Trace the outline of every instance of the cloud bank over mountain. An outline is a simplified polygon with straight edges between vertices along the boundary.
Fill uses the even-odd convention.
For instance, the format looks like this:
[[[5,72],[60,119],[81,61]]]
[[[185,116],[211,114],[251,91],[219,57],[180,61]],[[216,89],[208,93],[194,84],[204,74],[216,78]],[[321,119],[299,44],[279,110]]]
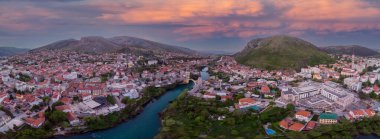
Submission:
[[[34,47],[47,42],[64,38],[92,35],[112,36],[119,35],[128,35],[200,49],[225,49],[230,50],[241,49],[236,47],[252,38],[280,34],[286,34],[308,39],[319,45],[348,44],[359,44],[376,48],[380,42],[375,36],[380,36],[380,2],[373,0],[322,0],[314,1],[292,0],[288,1],[266,0],[222,0],[216,1],[212,0],[198,1],[185,0],[181,1],[173,0],[150,0],[110,1],[92,0],[50,1],[10,1],[2,0],[0,4],[0,41],[6,45],[21,45],[25,47]],[[223,39],[230,39],[232,43],[227,44],[219,41]],[[26,42],[17,42],[23,38]]]

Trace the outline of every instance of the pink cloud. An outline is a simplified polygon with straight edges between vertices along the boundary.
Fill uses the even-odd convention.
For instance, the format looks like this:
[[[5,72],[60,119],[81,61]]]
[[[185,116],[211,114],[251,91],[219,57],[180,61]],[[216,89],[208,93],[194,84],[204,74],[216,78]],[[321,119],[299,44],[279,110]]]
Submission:
[[[95,19],[80,17],[75,21],[86,24],[99,25],[155,25],[159,24],[168,25],[181,25],[173,27],[168,31],[179,37],[178,40],[184,41],[203,38],[208,38],[218,36],[247,38],[259,35],[287,34],[294,35],[302,35],[307,31],[311,31],[322,35],[331,32],[347,32],[365,30],[380,30],[380,8],[373,5],[369,2],[364,0],[316,0],[312,1],[300,0],[289,0],[285,1],[277,0],[183,0],[169,0],[165,1],[157,0],[142,0],[114,1],[93,0],[81,2],[82,7],[95,9],[97,12],[92,13]],[[18,6],[8,7],[4,6],[0,8],[0,29],[4,29],[17,31],[45,29],[49,23],[43,24],[37,24],[29,21],[34,19],[39,21],[41,20],[73,18],[63,11],[57,11],[47,8],[35,6],[30,6],[24,7]],[[86,16],[79,13],[78,16]]]
[[[139,1],[131,1],[116,5],[103,2],[99,2],[93,5],[104,10],[104,12],[101,16],[97,17],[106,21],[115,21],[134,24],[138,23],[142,24],[161,23],[170,23],[187,22],[201,18],[211,18],[224,17],[230,15],[234,15],[257,16],[261,14],[262,7],[261,3],[257,1],[241,0],[236,1],[232,0],[225,0],[215,1],[209,0],[199,1],[185,0],[181,1],[173,0],[166,1],[164,2],[156,0],[148,1]],[[124,8],[126,7],[132,7],[130,8]]]
[[[353,0],[328,0],[306,1],[295,0],[289,1],[286,5],[291,9],[285,12],[284,17],[288,19],[300,20],[315,21],[325,20],[340,21],[347,21],[359,19],[368,19],[372,20],[375,17],[380,17],[380,9],[371,5],[367,1]]]
[[[52,11],[46,9],[34,7],[32,6],[26,6],[28,7],[16,8],[6,7],[2,7],[0,10],[0,28],[8,29],[18,31],[41,29],[45,27],[38,25],[37,25],[24,20],[26,19],[30,19],[35,18],[36,20],[39,19],[55,19],[60,17]]]
[[[274,8],[269,11],[261,4],[265,1],[250,1],[246,0],[236,1],[229,0],[213,1],[187,1],[173,1],[175,0],[165,1],[165,5],[158,1],[154,0],[152,1],[132,1],[126,2],[116,5],[112,5],[102,2],[98,3],[98,7],[105,9],[105,12],[97,18],[105,21],[116,22],[124,24],[144,24],[167,23],[175,23],[189,25],[199,25],[201,26],[184,27],[173,30],[174,34],[179,34],[183,36],[181,40],[188,40],[202,38],[213,37],[213,35],[219,35],[227,37],[238,37],[245,38],[257,35],[276,33],[290,34],[297,35],[303,34],[306,30],[318,32],[346,32],[370,29],[380,29],[379,24],[380,20],[375,17],[380,17],[380,8],[374,7],[366,1],[348,0],[326,0],[310,1],[298,0],[282,1],[272,0],[266,2]],[[224,18],[228,16],[242,16],[245,18]],[[271,18],[265,13],[270,12],[277,16]],[[258,17],[262,17],[262,19],[254,20]]]

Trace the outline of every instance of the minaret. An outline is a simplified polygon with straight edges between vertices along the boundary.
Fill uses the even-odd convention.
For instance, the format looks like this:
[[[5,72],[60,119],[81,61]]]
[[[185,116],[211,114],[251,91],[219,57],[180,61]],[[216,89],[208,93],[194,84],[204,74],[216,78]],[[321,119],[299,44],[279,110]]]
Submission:
[[[351,64],[352,67],[350,68],[354,69],[354,67],[355,61],[354,63],[355,60],[354,49],[353,47],[352,60],[352,66]]]

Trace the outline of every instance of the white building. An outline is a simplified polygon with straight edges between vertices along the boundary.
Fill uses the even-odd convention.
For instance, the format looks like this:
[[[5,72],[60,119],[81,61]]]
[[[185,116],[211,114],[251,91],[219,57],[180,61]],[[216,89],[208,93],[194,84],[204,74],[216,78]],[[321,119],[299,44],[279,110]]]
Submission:
[[[360,81],[363,82],[367,82],[369,80],[369,76],[367,75],[363,75],[360,77]]]
[[[353,93],[348,92],[342,88],[336,83],[328,81],[323,84],[323,88],[321,91],[321,95],[330,99],[331,100],[335,101],[338,104],[344,107],[345,107],[353,102],[355,97]]]
[[[306,122],[310,120],[308,119],[310,119],[312,114],[308,111],[303,110],[299,110],[295,115],[296,119],[298,119],[300,121],[306,121]]]
[[[308,81],[310,82],[305,82],[301,83],[299,87],[295,87],[291,88],[291,90],[294,100],[291,101],[296,101],[300,99],[306,98],[320,94],[320,88],[321,88],[320,84],[313,82]]]
[[[137,90],[135,89],[130,89],[132,90],[128,90],[125,92],[123,94],[124,97],[129,97],[131,99],[135,99],[139,97],[139,94]]]
[[[158,61],[156,60],[149,60],[148,63],[148,65],[154,65],[158,63]]]
[[[5,124],[10,120],[11,120],[11,117],[6,114],[5,112],[1,111],[0,112],[0,126],[4,125]]]
[[[358,72],[352,69],[344,68],[343,68],[341,72],[341,75],[346,76],[353,76],[358,75]]]
[[[376,76],[378,76],[377,73],[370,73],[369,76],[369,82],[372,84],[374,84],[378,77]]]
[[[53,103],[58,101],[60,99],[61,95],[59,92],[55,91],[54,93],[53,91],[52,101]]]
[[[69,72],[71,73],[67,73],[63,74],[63,78],[67,80],[70,80],[77,79],[78,75],[78,73],[76,72]]]
[[[347,85],[347,89],[348,88],[355,91],[359,92],[362,88],[362,82],[359,81],[359,78],[355,77],[348,77],[350,78],[345,78],[344,80],[344,84]]]
[[[315,96],[320,95],[328,99],[329,100],[334,102],[339,105],[343,107],[345,107],[350,104],[354,101],[354,94],[345,90],[336,83],[332,82],[329,81],[321,84],[316,82],[307,81],[300,84],[299,87],[294,87],[290,89],[292,90],[282,92],[281,97],[286,100],[291,101],[298,102],[299,100],[304,99]]]

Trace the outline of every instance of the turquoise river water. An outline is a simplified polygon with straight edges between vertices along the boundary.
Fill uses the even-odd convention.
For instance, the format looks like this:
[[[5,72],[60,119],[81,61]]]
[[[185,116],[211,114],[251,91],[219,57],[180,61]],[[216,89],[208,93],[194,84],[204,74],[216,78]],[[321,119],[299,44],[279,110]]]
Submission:
[[[186,89],[191,89],[195,83],[191,82],[185,85],[180,85],[172,89],[167,91],[164,95],[145,106],[144,111],[140,114],[134,118],[126,122],[120,124],[112,128],[104,130],[91,132],[69,136],[61,136],[55,138],[59,139],[150,139],[154,138],[154,136],[158,134],[161,126],[160,119],[158,114],[165,109],[172,100],[176,99],[178,95]],[[201,73],[202,79],[207,79],[209,76],[206,67]]]

